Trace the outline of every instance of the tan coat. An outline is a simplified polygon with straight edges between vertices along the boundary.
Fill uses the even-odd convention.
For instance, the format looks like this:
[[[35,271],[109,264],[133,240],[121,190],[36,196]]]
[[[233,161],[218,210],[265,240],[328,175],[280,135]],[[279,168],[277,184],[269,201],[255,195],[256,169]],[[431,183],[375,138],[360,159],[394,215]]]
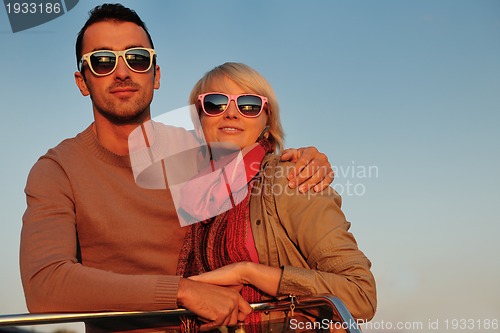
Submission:
[[[281,163],[276,155],[267,155],[262,164],[262,172],[253,187],[250,205],[250,215],[252,230],[260,263],[265,265],[284,268],[278,291],[282,295],[332,294],[341,298],[355,319],[368,320],[373,317],[376,309],[376,292],[375,281],[370,269],[371,263],[359,249],[353,235],[348,231],[350,226],[340,208],[342,198],[331,187],[320,193],[308,193],[302,194],[289,188],[286,177],[290,163]]]

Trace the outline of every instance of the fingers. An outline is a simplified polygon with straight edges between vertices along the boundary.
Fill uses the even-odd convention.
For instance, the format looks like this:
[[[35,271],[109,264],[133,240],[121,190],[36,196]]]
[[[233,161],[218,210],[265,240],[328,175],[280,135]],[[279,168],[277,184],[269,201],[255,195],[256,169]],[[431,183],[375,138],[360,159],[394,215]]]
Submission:
[[[332,182],[334,178],[334,173],[332,169],[325,166],[322,166],[318,168],[316,173],[307,181],[307,184],[308,188],[304,191],[308,191],[312,186],[315,192],[319,192],[323,190],[329,186]]]
[[[239,294],[239,302],[237,307],[236,307],[225,317],[213,318],[215,319],[205,324],[201,325],[200,330],[203,331],[207,331],[216,327],[225,326],[236,326],[239,322],[243,322],[246,318],[252,311],[251,307]],[[199,319],[203,321],[208,321],[201,318]]]
[[[187,309],[198,315],[202,321],[207,323],[201,326],[205,329],[218,326],[235,326],[239,321],[243,321],[252,310],[251,306],[243,298],[238,291],[231,288],[222,287],[186,279],[181,279],[179,285],[178,302]]]
[[[318,152],[313,146],[308,148],[304,148],[304,151],[296,163],[295,166],[288,175],[289,184],[290,188],[294,188],[299,187],[299,191],[302,193],[308,192],[312,187],[315,192],[319,192],[321,191],[330,185],[334,178],[334,173],[326,155]],[[313,156],[310,158],[307,156]]]
[[[252,312],[252,309],[249,303],[244,300],[240,295],[240,299],[238,307],[239,311],[237,317],[237,321],[241,322],[245,320],[248,315]]]
[[[281,156],[281,161],[285,161],[296,162],[299,155],[299,153],[297,149],[290,148],[282,151]]]
[[[289,182],[294,185],[290,188],[298,187],[300,192],[304,193],[308,191],[317,185],[322,184],[322,182],[325,177],[327,171],[325,167],[316,167],[312,160],[308,165],[303,168],[295,177],[292,182]]]
[[[323,167],[319,167],[317,173],[312,177],[316,177],[318,178],[313,178],[309,180],[307,185],[309,186],[305,191],[309,190],[311,186],[315,192],[320,192],[330,186],[333,181],[335,176],[334,172],[330,166],[321,166]]]

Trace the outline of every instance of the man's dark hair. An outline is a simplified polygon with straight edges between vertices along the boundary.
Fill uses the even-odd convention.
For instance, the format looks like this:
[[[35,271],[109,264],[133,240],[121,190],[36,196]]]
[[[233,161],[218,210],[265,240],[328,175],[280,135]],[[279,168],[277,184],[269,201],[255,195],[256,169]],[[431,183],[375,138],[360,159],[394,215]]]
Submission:
[[[85,32],[89,26],[95,23],[106,21],[129,22],[136,23],[139,27],[143,28],[147,35],[152,48],[154,48],[154,44],[145,24],[134,10],[127,8],[120,4],[102,4],[104,5],[97,6],[89,12],[89,18],[78,34],[76,42],[76,56],[77,66],[82,56],[83,38]]]

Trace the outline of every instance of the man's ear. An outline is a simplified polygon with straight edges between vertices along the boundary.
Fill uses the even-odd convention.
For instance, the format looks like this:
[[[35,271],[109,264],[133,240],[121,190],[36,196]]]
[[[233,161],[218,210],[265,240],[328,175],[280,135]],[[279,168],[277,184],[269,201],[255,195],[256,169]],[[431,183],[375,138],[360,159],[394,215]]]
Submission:
[[[160,87],[160,79],[161,75],[160,68],[158,65],[155,65],[154,80],[154,89],[159,89]]]
[[[78,72],[78,71],[74,73],[75,82],[80,91],[83,96],[88,96],[90,93],[87,86],[85,79],[81,72]]]

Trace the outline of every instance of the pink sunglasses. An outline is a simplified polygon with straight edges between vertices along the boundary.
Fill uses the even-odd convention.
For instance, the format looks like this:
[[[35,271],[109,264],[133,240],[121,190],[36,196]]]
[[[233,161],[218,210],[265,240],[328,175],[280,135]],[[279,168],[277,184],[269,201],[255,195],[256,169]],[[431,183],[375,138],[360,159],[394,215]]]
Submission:
[[[266,97],[254,94],[246,94],[232,95],[219,92],[211,92],[197,96],[204,113],[209,116],[218,116],[224,113],[231,101],[234,101],[240,114],[245,117],[253,118],[254,117],[258,117],[261,113],[268,101]]]

